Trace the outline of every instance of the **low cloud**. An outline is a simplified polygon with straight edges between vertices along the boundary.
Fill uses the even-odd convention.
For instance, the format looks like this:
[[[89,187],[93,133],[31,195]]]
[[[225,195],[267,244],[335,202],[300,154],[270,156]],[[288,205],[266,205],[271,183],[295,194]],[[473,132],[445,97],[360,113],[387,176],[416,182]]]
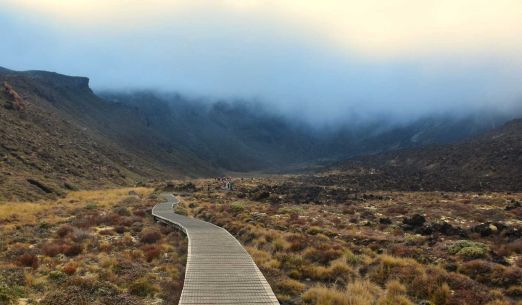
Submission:
[[[515,18],[521,2],[500,1],[496,4],[482,1],[456,1],[451,5],[420,1],[391,1],[391,7],[379,7],[377,3],[363,5],[347,2],[327,1],[322,5],[313,5],[300,1],[206,1],[198,2],[153,0],[145,5],[143,1],[88,1],[80,0],[64,4],[60,1],[0,0],[5,8],[0,13],[0,26],[3,30],[3,43],[0,49],[1,65],[14,69],[41,69],[90,77],[94,89],[154,89],[177,92],[198,97],[248,99],[259,101],[278,111],[313,122],[337,122],[385,115],[391,118],[412,119],[430,113],[464,113],[487,109],[510,111],[521,105],[522,55],[518,37],[522,36],[522,18]],[[368,17],[343,19],[343,12]]]

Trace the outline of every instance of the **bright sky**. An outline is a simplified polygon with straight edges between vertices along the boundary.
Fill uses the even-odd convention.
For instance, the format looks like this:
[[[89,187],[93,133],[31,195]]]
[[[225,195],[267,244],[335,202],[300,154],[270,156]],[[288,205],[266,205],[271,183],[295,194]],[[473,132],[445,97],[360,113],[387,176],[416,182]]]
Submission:
[[[339,0],[104,0],[0,0],[0,25],[3,29],[3,44],[0,48],[1,65],[17,69],[47,69],[89,76],[94,86],[100,88],[148,87],[219,97],[253,97],[273,103],[282,109],[300,111],[306,116],[320,114],[328,118],[358,109],[368,113],[393,111],[400,115],[415,115],[430,111],[450,111],[475,107],[508,107],[521,101],[522,51],[522,0],[367,0],[363,1]]]

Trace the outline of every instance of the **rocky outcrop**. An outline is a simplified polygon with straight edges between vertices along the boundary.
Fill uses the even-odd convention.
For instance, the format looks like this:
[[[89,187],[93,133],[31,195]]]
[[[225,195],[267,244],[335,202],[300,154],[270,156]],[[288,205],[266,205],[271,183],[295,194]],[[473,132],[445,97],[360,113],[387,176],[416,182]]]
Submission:
[[[9,98],[9,99],[5,105],[6,109],[11,109],[19,111],[25,111],[26,109],[26,105],[22,97],[15,91],[11,85],[6,82],[3,82],[4,91]]]

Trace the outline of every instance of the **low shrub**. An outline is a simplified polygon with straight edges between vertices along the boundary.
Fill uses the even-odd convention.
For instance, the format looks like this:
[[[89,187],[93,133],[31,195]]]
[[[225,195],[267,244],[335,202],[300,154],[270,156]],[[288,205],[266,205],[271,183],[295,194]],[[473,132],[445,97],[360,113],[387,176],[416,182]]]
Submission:
[[[131,216],[131,212],[125,207],[118,207],[114,209],[114,212],[119,215],[122,216]]]
[[[74,243],[74,244],[66,246],[63,252],[67,257],[73,257],[78,255],[82,253],[83,249],[83,247],[78,243]]]
[[[320,227],[317,226],[313,226],[311,227],[306,230],[306,234],[307,233],[311,235],[316,235],[320,233],[323,233],[324,231],[324,229]]]
[[[302,293],[306,287],[305,285],[298,281],[291,279],[287,278],[276,283],[275,290],[279,293],[281,293],[287,295],[294,296],[298,295]]]
[[[183,206],[178,204],[175,209],[175,213],[180,214],[178,215],[188,216],[188,212],[186,208]]]
[[[330,283],[334,283],[342,285],[347,285],[348,281],[354,274],[352,267],[348,266],[346,262],[340,260],[338,261],[334,261],[330,266],[326,267],[315,267],[309,268],[310,271],[308,275],[310,278],[321,281]]]
[[[338,258],[344,253],[339,249],[333,249],[326,246],[323,246],[318,248],[312,248],[305,251],[304,258],[308,261],[325,265],[329,264],[332,261]]]
[[[156,230],[152,229],[146,229],[142,231],[141,236],[141,242],[148,244],[150,244],[155,243],[161,239],[161,233]]]
[[[78,268],[78,264],[75,262],[69,262],[62,268],[62,272],[63,272],[68,275],[72,275],[76,272]]]
[[[54,257],[59,254],[62,253],[63,253],[65,246],[64,244],[53,242],[48,242],[50,243],[46,243],[41,246],[41,250],[43,254],[50,257]]]
[[[439,305],[445,305],[449,303],[450,298],[452,294],[451,290],[448,284],[447,283],[443,283],[443,284],[435,289],[431,295],[431,300],[434,304]]]
[[[91,237],[89,233],[87,231],[80,229],[75,229],[71,237],[73,241],[77,242],[81,242]]]
[[[115,232],[119,234],[124,234],[126,230],[125,226],[116,226],[114,229]]]
[[[52,270],[48,275],[49,280],[53,281],[54,282],[60,283],[65,281],[65,273],[62,272],[57,270]]]
[[[306,304],[319,305],[375,305],[377,299],[382,293],[379,287],[367,281],[354,281],[347,285],[346,289],[329,288],[324,286],[315,286],[306,291],[303,296],[303,300]]]
[[[74,286],[70,286],[63,289],[56,289],[49,292],[39,303],[39,305],[88,305],[92,304],[92,302],[87,294],[80,287]]]
[[[31,253],[27,253],[27,252],[22,254],[18,257],[18,261],[20,265],[27,267],[32,267],[33,269],[37,269],[39,265],[39,261],[37,256]]]
[[[8,286],[3,280],[4,279],[0,278],[0,304],[5,305],[11,305],[18,304],[18,299],[23,296],[21,289],[13,287]]]
[[[238,214],[244,211],[245,208],[243,204],[238,202],[237,202],[230,204],[230,209],[232,213],[237,214]]]
[[[406,289],[399,281],[393,280],[386,284],[386,289],[385,293],[378,301],[378,305],[413,305],[406,295]]]
[[[71,234],[74,230],[74,229],[71,225],[65,224],[64,224],[57,229],[56,234],[61,238],[63,238],[69,234]]]
[[[474,259],[483,257],[487,254],[489,250],[488,246],[484,244],[479,242],[475,242],[467,240],[459,240],[451,245],[448,249],[448,253],[455,255],[455,254],[467,259]]]
[[[85,209],[90,210],[96,210],[98,207],[96,203],[88,203],[87,205],[86,203]]]
[[[135,281],[129,286],[129,292],[130,294],[142,297],[146,297],[150,295],[154,295],[157,291],[157,288],[148,281],[149,280],[143,279],[139,279]]]
[[[151,245],[147,245],[145,246],[144,246],[142,250],[143,250],[144,256],[147,262],[151,262],[153,259],[158,258],[161,254],[163,250],[161,246]]]
[[[98,232],[99,235],[107,236],[111,236],[114,235],[115,231],[112,229],[105,229]]]
[[[518,286],[512,286],[507,289],[506,290],[506,295],[507,295],[513,298],[522,298],[522,286],[520,285],[516,285]]]

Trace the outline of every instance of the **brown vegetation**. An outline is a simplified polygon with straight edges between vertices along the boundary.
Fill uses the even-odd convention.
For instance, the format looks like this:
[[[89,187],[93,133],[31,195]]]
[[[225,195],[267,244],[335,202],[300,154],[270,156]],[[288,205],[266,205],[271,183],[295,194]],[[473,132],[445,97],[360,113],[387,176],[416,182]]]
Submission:
[[[150,189],[135,188],[112,190],[73,192],[63,199],[52,202],[28,203],[0,203],[0,292],[0,304],[84,305],[121,305],[156,304],[159,298],[170,304],[176,304],[182,289],[186,248],[185,238],[179,231],[165,229],[154,223],[150,214],[133,213],[129,211],[149,210],[156,201]],[[169,287],[168,293],[161,292],[160,287]],[[132,230],[131,227],[140,227],[144,230]]]
[[[519,304],[522,282],[520,237],[522,224],[511,206],[522,199],[522,194],[489,193],[485,194],[461,193],[420,193],[380,192],[360,193],[347,190],[337,185],[319,188],[298,177],[274,177],[253,179],[237,179],[235,191],[223,191],[217,182],[205,180],[194,183],[201,191],[180,193],[183,204],[183,212],[214,223],[227,229],[244,244],[270,283],[281,303],[290,305],[315,304],[385,305],[398,304],[466,305]],[[267,191],[269,196],[255,195]]]

